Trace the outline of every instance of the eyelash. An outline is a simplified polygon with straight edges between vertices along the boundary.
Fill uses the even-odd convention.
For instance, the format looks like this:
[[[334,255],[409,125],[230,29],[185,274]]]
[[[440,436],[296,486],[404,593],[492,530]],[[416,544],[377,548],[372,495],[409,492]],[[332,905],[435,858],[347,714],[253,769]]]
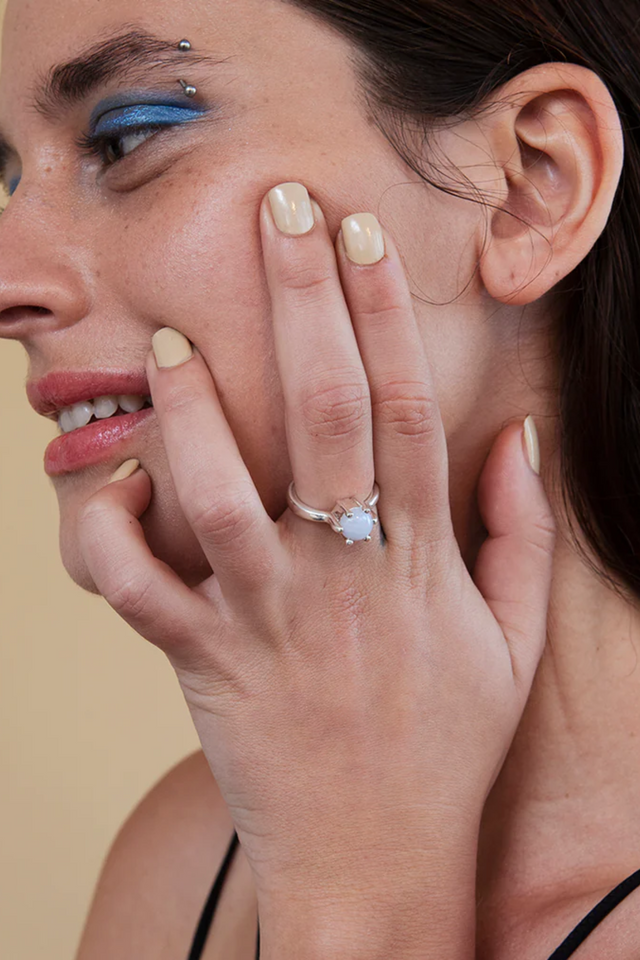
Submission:
[[[166,124],[149,124],[133,127],[129,127],[118,134],[114,133],[106,134],[84,134],[77,138],[76,145],[84,155],[99,158],[105,167],[113,166],[131,154],[108,160],[106,154],[106,147],[114,143],[118,143],[129,136],[147,133],[153,135],[161,130],[168,129],[170,125]],[[136,152],[136,146],[130,153]]]

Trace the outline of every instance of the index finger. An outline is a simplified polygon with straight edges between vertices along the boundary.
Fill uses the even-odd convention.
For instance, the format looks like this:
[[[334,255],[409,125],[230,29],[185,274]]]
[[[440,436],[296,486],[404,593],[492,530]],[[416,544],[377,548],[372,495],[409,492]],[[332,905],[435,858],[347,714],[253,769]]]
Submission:
[[[269,583],[275,573],[280,544],[275,525],[265,510],[252,478],[242,458],[235,438],[222,408],[212,375],[202,355],[183,334],[172,328],[162,328],[152,338],[153,349],[147,356],[146,369],[155,410],[180,506],[202,547],[226,598],[246,602],[246,594],[261,589]]]

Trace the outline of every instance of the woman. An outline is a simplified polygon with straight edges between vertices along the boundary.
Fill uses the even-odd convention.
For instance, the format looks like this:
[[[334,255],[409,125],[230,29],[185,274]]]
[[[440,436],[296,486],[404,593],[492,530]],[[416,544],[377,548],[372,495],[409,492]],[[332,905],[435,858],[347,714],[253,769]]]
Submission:
[[[164,650],[177,673],[204,750],[150,793],[119,836],[104,869],[77,957],[81,959],[191,957],[254,957],[259,910],[261,957],[547,958],[590,909],[640,867],[636,810],[640,779],[637,520],[639,129],[638,11],[630,3],[443,0],[209,0],[187,5],[141,0],[133,22],[128,3],[10,1],[5,24],[0,97],[3,174],[11,195],[0,228],[0,330],[29,352],[31,403],[66,431],[47,450],[45,465],[60,499],[62,561],[76,584],[105,598],[141,635]],[[635,878],[621,890],[555,956],[632,960],[640,940]],[[241,841],[214,924],[211,914],[235,851],[235,830]],[[198,914],[220,864],[221,874],[194,935]],[[124,413],[122,424],[86,425]]]

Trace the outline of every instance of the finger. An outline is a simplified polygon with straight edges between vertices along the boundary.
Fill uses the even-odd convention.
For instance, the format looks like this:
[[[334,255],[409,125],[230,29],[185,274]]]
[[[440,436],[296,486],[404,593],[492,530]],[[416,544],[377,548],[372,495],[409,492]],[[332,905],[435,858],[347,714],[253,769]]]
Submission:
[[[370,389],[373,417],[373,443],[376,480],[380,488],[379,514],[388,540],[406,543],[407,538],[427,544],[450,540],[454,536],[449,502],[447,445],[432,375],[416,319],[403,266],[394,242],[372,214],[364,213],[345,218],[336,242],[337,258],[343,287]]]
[[[263,590],[275,575],[281,548],[275,525],[265,510],[221,406],[212,376],[200,352],[194,351],[188,339],[172,328],[163,328],[152,339],[153,349],[147,357],[146,368],[151,394],[179,503],[219,582],[222,593],[229,602],[246,603],[248,593]]]
[[[373,485],[373,456],[370,400],[367,380],[340,283],[333,244],[319,206],[312,207],[306,187],[296,183],[277,186],[263,199],[260,218],[266,274],[272,301],[275,347],[285,403],[287,437],[296,493],[306,503],[323,510],[331,510],[339,498],[355,495],[359,500],[369,495]],[[291,234],[284,230],[308,231]]]
[[[147,544],[139,518],[148,507],[151,496],[151,480],[144,470],[138,468],[133,475],[106,485],[87,500],[80,513],[78,523],[78,537],[83,556],[97,589],[109,604],[133,629],[162,650],[175,663],[190,669],[203,658],[202,640],[205,635],[203,625],[205,614],[208,637],[216,632],[215,609],[207,605],[205,600],[192,592],[169,566],[154,556]]]
[[[510,424],[498,437],[489,454],[478,484],[478,505],[488,536],[479,551],[473,572],[473,579],[503,631],[509,647],[515,680],[524,700],[528,696],[536,669],[546,641],[546,629],[556,535],[556,523],[542,480],[528,463],[522,421]],[[539,463],[539,444],[534,423],[528,434]]]

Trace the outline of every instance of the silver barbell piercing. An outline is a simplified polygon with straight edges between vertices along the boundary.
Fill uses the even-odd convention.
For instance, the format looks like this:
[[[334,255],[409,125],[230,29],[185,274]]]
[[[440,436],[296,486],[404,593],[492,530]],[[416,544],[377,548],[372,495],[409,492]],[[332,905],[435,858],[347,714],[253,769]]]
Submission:
[[[183,88],[184,92],[186,96],[191,97],[195,96],[197,92],[197,88],[193,85],[188,83],[180,78],[179,82]]]

